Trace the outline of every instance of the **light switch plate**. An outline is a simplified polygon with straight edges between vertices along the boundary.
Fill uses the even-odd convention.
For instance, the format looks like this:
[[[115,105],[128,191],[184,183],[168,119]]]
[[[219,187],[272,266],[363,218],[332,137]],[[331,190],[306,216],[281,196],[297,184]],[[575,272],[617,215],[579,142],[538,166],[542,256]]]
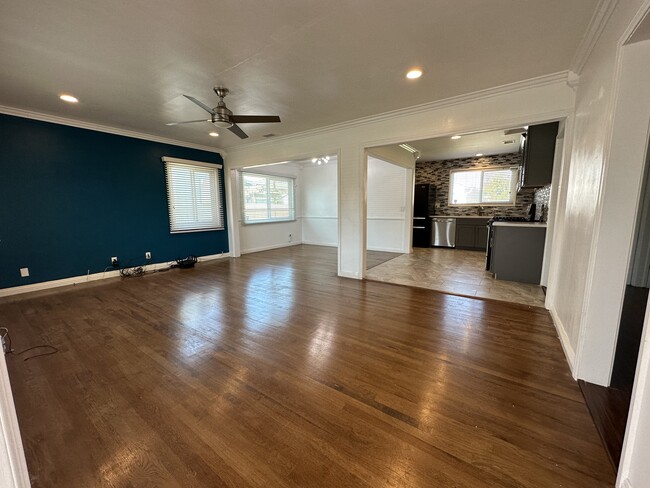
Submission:
[[[23,277],[29,277],[29,269],[27,268],[20,268],[20,276]]]

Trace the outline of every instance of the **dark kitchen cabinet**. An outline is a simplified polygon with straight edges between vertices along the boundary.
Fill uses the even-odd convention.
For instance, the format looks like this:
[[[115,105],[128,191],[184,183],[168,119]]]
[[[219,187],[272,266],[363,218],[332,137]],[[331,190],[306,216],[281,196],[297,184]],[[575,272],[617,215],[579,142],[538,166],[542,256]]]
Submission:
[[[488,233],[487,226],[487,218],[482,219],[478,218],[474,219],[460,218],[456,222],[456,248],[460,249],[475,250],[486,250]]]
[[[491,270],[494,274],[495,279],[536,284],[540,284],[544,252],[546,229],[545,224],[535,224],[531,225],[519,224],[514,224],[507,226],[494,225],[494,232],[492,250]]]
[[[519,185],[520,188],[533,188],[542,187],[551,184],[556,141],[559,127],[559,122],[546,123],[548,124],[533,125],[529,126],[524,147],[523,162]]]

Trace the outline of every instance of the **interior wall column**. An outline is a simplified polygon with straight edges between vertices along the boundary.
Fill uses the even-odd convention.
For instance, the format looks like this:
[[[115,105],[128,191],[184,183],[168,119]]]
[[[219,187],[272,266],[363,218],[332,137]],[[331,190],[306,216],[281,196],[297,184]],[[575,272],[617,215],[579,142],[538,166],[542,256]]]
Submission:
[[[365,208],[366,194],[367,167],[365,153],[359,145],[341,146],[338,160],[339,218],[338,275],[345,277],[362,279],[365,267],[365,224],[366,212]]]

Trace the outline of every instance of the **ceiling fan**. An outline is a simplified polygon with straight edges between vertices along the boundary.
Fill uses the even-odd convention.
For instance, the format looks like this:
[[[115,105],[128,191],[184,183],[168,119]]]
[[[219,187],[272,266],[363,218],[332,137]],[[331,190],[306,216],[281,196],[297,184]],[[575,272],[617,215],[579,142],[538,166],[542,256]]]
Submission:
[[[230,92],[227,88],[219,86],[212,88],[220,99],[216,107],[212,108],[193,97],[188,95],[182,95],[206,111],[211,115],[211,119],[203,119],[188,121],[169,123],[165,125],[171,126],[201,122],[210,122],[221,128],[226,128],[242,139],[248,138],[248,136],[236,123],[271,123],[280,122],[279,116],[259,115],[237,115],[227,108],[223,98]]]

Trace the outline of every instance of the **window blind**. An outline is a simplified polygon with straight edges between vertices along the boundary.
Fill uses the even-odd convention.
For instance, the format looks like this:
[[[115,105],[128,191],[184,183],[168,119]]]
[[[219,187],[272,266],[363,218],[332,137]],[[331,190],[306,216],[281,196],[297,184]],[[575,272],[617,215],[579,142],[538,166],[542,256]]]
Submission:
[[[476,205],[485,204],[489,205],[514,204],[516,196],[516,185],[518,173],[518,168],[492,168],[494,169],[471,170],[452,170],[450,174],[449,205]]]
[[[242,220],[246,224],[295,220],[295,199],[294,178],[245,172],[240,172],[240,188]]]
[[[221,201],[222,189],[222,184],[220,171],[221,165],[164,157],[168,202],[170,233],[178,233],[215,230],[224,229],[223,206]]]

